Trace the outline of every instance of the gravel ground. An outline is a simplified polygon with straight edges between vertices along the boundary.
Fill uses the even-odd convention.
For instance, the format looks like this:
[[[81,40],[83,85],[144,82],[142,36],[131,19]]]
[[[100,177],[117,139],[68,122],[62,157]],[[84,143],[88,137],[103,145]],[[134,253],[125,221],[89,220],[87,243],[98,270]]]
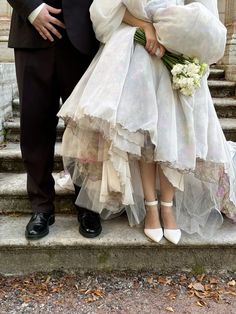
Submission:
[[[146,314],[168,313],[195,314],[201,313],[228,314],[235,313],[236,303],[236,273],[192,274],[193,273],[164,274],[149,272],[119,272],[105,273],[97,272],[82,274],[73,274],[56,272],[48,274],[36,274],[28,276],[10,277],[0,276],[0,313],[55,313],[104,314],[108,313],[131,314],[139,313]]]

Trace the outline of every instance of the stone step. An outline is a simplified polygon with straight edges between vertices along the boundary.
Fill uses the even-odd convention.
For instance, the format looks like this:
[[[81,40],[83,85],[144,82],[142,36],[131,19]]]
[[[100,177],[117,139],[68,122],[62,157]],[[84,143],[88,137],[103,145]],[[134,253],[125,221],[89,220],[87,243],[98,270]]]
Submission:
[[[236,118],[236,98],[213,98],[213,100],[218,117],[223,118]]]
[[[16,117],[16,118],[5,121],[3,125],[5,130],[5,137],[6,141],[17,142],[19,142],[20,138],[20,121],[18,117]],[[57,141],[61,141],[64,130],[64,122],[61,120],[60,119],[57,128]]]
[[[227,140],[236,142],[236,119],[230,118],[223,118],[221,119],[220,120],[221,126],[224,132],[225,136]]]
[[[12,108],[14,118],[15,117],[19,117],[20,115],[20,111],[19,98],[15,98],[17,99],[13,99],[12,104]]]
[[[14,50],[9,48],[8,47],[8,42],[9,36],[7,34],[4,36],[0,36],[0,49],[1,63],[13,63],[14,61]],[[1,22],[2,24],[2,19]]]
[[[236,241],[236,227],[226,220],[221,228],[212,239],[203,239],[196,235],[188,235],[183,232],[181,242],[176,246],[163,239],[159,244],[149,241],[143,233],[142,227],[129,227],[125,216],[108,221],[102,222],[103,230],[99,237],[92,239],[83,238],[79,233],[76,215],[57,215],[55,224],[51,226],[49,235],[40,240],[34,241],[25,240],[24,231],[30,216],[9,216],[1,215],[0,220],[0,273],[6,275],[16,275],[44,271],[82,271],[101,270],[105,271],[124,270],[142,270],[163,272],[181,270],[189,270],[195,272],[216,271],[235,271]]]
[[[213,99],[218,117],[228,118],[232,117],[236,117],[236,97],[232,98],[227,98],[223,97],[225,98],[213,98]],[[13,113],[14,117],[19,117],[19,99],[14,99],[13,102]],[[222,70],[218,70],[216,71],[221,71],[225,72]]]
[[[210,71],[209,79],[212,80],[224,79],[225,75],[225,71],[223,69],[211,68]]]
[[[0,214],[5,213],[31,213],[31,206],[28,197],[26,189],[26,173],[0,173]],[[67,190],[62,188],[55,183],[56,196],[55,201],[56,212],[61,213],[71,213],[75,211],[74,204],[73,205],[74,195],[73,191]],[[59,173],[53,173],[56,181],[59,177]]]
[[[19,143],[8,142],[5,147],[0,148],[0,172],[11,172],[20,173],[25,171],[21,156],[21,153]],[[228,140],[236,141],[236,118],[223,118],[219,120]],[[54,167],[54,171],[58,172],[63,169],[62,160],[60,153],[61,143],[56,143],[55,150]],[[222,115],[226,110],[229,114],[228,108],[231,106],[236,106],[236,100],[233,99],[229,101],[226,98],[224,103],[222,102],[217,103],[217,99],[213,99],[222,111]]]
[[[236,94],[236,82],[234,82],[220,80],[224,78],[224,70],[218,69],[211,69],[211,70],[208,82],[212,97],[228,97],[235,96]],[[14,99],[12,104],[13,108],[13,112],[14,116],[19,116],[19,99]]]
[[[5,147],[0,148],[0,173],[3,172],[25,172],[24,166],[22,160],[21,154],[20,147],[19,143],[8,142]],[[55,148],[54,167],[54,171],[57,172],[62,170],[63,169],[62,160],[60,153],[61,144],[60,143],[56,143]]]
[[[235,97],[236,93],[236,82],[227,81],[219,80],[208,80],[208,84],[212,97],[218,97],[216,98],[223,97]]]
[[[13,142],[19,142],[20,136],[20,125],[19,118],[12,119],[14,120],[4,122],[4,125],[6,141]],[[236,119],[232,118],[220,118],[220,121],[227,140],[229,140],[236,141],[236,126],[235,128],[236,123]],[[57,128],[57,141],[61,141],[64,129],[64,125],[63,121],[60,120],[60,121]],[[223,113],[223,108],[222,111]]]

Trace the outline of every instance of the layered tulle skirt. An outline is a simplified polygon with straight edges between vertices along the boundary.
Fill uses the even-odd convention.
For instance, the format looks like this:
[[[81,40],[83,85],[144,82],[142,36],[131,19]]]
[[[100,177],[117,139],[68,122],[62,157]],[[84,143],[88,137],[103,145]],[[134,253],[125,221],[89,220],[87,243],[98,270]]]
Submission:
[[[69,172],[74,183],[82,187],[76,201],[77,205],[90,209],[101,214],[104,219],[114,217],[126,211],[131,226],[141,223],[145,217],[144,197],[139,169],[139,160],[158,163],[171,183],[176,188],[174,208],[178,225],[185,232],[210,236],[223,222],[222,213],[236,222],[236,145],[226,141],[216,114],[207,83],[208,72],[202,79],[201,86],[192,98],[184,96],[172,89],[171,76],[160,58],[149,55],[141,45],[134,43],[133,38],[136,29],[122,24],[106,45],[101,47],[90,66],[58,114],[67,124],[62,143],[62,154],[65,167]],[[157,172],[156,188],[158,193],[159,185]]]

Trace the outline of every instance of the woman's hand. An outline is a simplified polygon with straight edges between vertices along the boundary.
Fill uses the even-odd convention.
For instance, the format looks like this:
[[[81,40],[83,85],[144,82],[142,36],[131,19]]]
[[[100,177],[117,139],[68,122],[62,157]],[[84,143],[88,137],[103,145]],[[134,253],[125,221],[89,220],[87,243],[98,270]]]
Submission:
[[[164,54],[165,52],[165,48],[157,41],[155,28],[154,27],[152,23],[139,19],[135,17],[126,9],[123,19],[123,22],[129,25],[136,27],[141,28],[144,30],[146,38],[146,44],[145,49],[152,55],[156,54],[156,53],[159,48],[160,52],[156,55],[161,58]]]
[[[159,48],[160,52],[158,55],[160,58],[164,55],[165,51],[165,49],[158,41],[156,36],[156,32],[154,27],[153,24],[149,23],[145,23],[143,27],[143,29],[145,33],[146,40],[146,44],[145,49],[152,55],[156,54],[156,53]]]

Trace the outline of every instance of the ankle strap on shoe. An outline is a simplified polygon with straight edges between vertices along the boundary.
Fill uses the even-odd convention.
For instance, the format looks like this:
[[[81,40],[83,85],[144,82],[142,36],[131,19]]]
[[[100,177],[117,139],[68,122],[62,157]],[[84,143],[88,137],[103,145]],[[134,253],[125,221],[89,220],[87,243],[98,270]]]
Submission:
[[[173,206],[173,202],[167,202],[161,201],[161,204],[162,206],[171,207]]]
[[[152,201],[148,201],[144,200],[144,204],[148,206],[154,206],[158,205],[158,200]]]

